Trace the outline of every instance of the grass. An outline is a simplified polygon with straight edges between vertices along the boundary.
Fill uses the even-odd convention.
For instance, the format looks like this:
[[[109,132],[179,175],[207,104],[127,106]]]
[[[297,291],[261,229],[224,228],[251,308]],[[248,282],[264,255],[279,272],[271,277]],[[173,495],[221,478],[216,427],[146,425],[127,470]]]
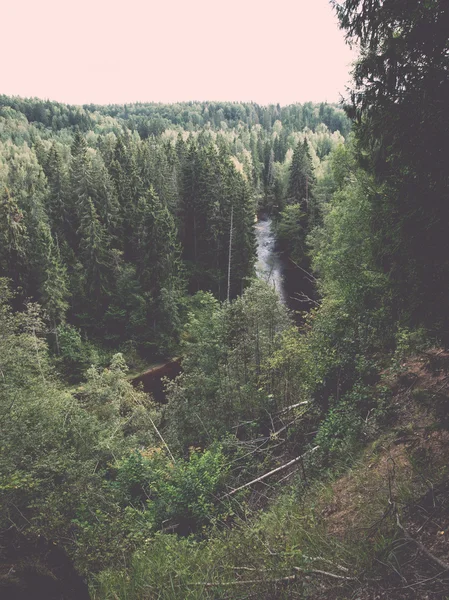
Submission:
[[[268,511],[257,514],[225,531],[217,531],[206,541],[198,542],[193,539],[160,534],[150,541],[147,549],[136,554],[129,573],[102,573],[93,596],[97,599],[139,600],[157,598],[161,600],[239,598],[248,597],[249,593],[257,594],[259,598],[282,598],[293,589],[298,590],[308,587],[311,591],[325,579],[332,582],[333,578],[320,575],[314,571],[327,571],[343,579],[335,579],[340,585],[350,583],[342,578],[355,576],[371,565],[372,540],[353,537],[346,540],[337,535],[329,535],[327,519],[323,512],[333,501],[337,492],[331,484],[319,484],[300,499],[293,487],[279,498]],[[298,578],[294,581],[282,581],[293,576]],[[245,584],[246,580],[260,582]]]
[[[345,598],[366,579],[372,579],[381,563],[397,570],[402,559],[396,541],[398,534],[394,513],[390,510],[392,500],[402,514],[428,490],[432,477],[432,486],[448,474],[441,467],[441,457],[434,465],[428,456],[415,461],[416,448],[410,453],[406,447],[385,439],[383,444],[375,444],[364,453],[343,476],[333,482],[318,483],[301,496],[295,486],[284,492],[267,511],[258,513],[226,530],[213,532],[204,542],[161,533],[149,540],[146,548],[135,555],[131,567],[125,572],[104,572],[99,577],[92,596],[96,600],[144,600],[149,599],[172,600],[241,599],[253,596],[261,599],[290,598],[293,591],[302,597],[325,598],[331,588],[333,598]],[[421,477],[425,459],[427,481]]]

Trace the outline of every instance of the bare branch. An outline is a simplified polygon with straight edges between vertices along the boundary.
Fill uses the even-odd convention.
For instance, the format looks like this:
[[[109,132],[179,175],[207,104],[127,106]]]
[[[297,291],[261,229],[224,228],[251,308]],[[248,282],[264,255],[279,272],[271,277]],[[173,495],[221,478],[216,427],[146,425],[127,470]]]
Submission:
[[[266,584],[289,583],[297,580],[298,579],[297,575],[288,576],[269,580],[265,579],[247,580],[243,580],[228,582],[203,582],[187,583],[186,586],[200,586],[208,588],[217,587],[246,586],[244,585],[262,584],[266,585]]]
[[[177,463],[170,449],[159,430],[158,429],[155,424],[151,417],[152,416],[147,415],[154,429],[166,448],[170,456],[173,461],[173,463]]]
[[[242,580],[227,582],[201,582],[187,583],[188,586],[201,586],[206,588],[219,587],[246,586],[244,585],[266,584],[292,583],[292,582],[299,581],[297,574],[288,576],[272,579],[260,579]],[[304,575],[313,574],[328,577],[342,581],[358,581],[357,578],[340,575],[317,569],[305,569],[298,567],[294,567],[294,570],[306,574]],[[262,572],[257,569],[242,567],[238,568],[234,567],[235,569]]]
[[[222,499],[233,495],[239,491],[248,487],[256,483],[260,482],[274,474],[284,470],[297,463],[301,461],[306,455],[312,453],[320,447],[316,446],[310,450],[303,455],[298,457],[279,467],[239,487],[224,495]]]
[[[324,562],[337,568],[347,573],[349,572],[349,569],[332,561],[320,556],[315,557],[311,557],[304,555],[302,556],[309,561],[318,562]]]
[[[309,404],[309,401],[303,401],[289,406],[275,413],[275,415],[279,415],[294,409],[295,408]]]
[[[306,294],[303,292],[298,292],[294,295],[297,297],[291,296],[290,297],[291,299],[298,302],[307,304],[311,303],[317,306],[320,306],[320,302],[317,301],[311,298]]]
[[[422,553],[426,555],[429,559],[441,567],[444,571],[449,571],[449,564],[443,561],[430,552],[424,545],[413,537],[411,535],[403,526],[400,522],[398,513],[396,511],[396,520],[398,526],[404,534],[407,539],[414,542]]]
[[[317,283],[315,282],[317,282],[317,278],[316,278],[309,272],[296,263],[291,257],[288,257],[291,262],[298,268],[306,274],[310,279],[310,281]]]
[[[352,577],[345,576],[332,573],[317,569],[305,569],[298,567],[294,567],[295,570],[309,574],[311,573],[313,574],[322,575],[328,577],[329,577],[340,580],[349,581],[358,581],[356,578]]]

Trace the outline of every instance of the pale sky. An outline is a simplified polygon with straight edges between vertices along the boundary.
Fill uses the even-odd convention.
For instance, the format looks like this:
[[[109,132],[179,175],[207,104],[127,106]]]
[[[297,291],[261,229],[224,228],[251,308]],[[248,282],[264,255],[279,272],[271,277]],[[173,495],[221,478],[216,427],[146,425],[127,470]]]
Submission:
[[[95,103],[128,103],[136,101],[172,102],[194,100],[256,101],[260,104],[314,101],[338,102],[349,80],[350,63],[355,56],[346,45],[328,0],[222,0],[121,0],[0,0],[1,27],[0,46],[0,93],[55,100],[72,104]]]

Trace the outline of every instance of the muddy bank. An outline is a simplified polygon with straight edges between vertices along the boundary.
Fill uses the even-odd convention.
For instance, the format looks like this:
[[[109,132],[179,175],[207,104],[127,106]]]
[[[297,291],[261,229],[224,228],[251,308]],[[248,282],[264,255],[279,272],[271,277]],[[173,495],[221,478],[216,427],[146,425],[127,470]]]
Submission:
[[[181,373],[181,357],[177,357],[167,362],[157,365],[138,375],[130,382],[136,386],[142,383],[145,393],[151,393],[155,401],[159,403],[165,403],[166,399],[165,390],[164,378],[173,379]]]

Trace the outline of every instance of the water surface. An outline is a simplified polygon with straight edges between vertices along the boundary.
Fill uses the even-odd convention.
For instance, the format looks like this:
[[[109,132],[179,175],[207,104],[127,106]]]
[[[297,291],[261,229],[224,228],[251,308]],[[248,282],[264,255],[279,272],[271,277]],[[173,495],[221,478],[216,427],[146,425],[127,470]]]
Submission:
[[[284,284],[283,268],[283,263],[281,258],[275,247],[276,240],[272,228],[272,219],[266,216],[262,216],[256,223],[255,227],[257,242],[257,259],[256,268],[258,277],[270,283],[277,291],[283,304],[287,304],[287,296]]]

